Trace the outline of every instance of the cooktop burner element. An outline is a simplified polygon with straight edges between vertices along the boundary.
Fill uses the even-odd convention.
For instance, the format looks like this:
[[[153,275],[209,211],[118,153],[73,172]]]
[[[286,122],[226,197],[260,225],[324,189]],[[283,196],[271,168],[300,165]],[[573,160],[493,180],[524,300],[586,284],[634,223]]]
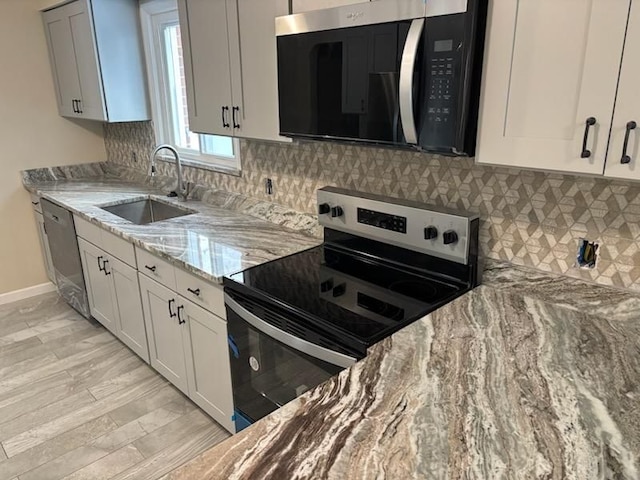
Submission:
[[[318,192],[320,220],[325,227],[325,243],[320,246],[246,270],[225,279],[226,293],[232,295],[248,296],[269,308],[277,309],[312,330],[317,330],[356,351],[363,352],[372,344],[425,315],[475,286],[477,282],[477,253],[478,219],[474,216],[432,208],[420,203],[407,202],[364,194],[356,194],[326,187]]]
[[[436,285],[422,280],[399,280],[391,283],[388,288],[392,291],[400,293],[412,297],[418,297],[432,301],[437,300],[440,291]]]

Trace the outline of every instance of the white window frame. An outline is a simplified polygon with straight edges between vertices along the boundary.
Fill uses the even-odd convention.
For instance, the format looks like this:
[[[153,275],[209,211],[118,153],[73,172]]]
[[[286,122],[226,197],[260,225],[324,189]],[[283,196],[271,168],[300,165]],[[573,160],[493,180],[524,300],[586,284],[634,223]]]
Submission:
[[[172,123],[174,122],[169,99],[165,94],[167,90],[164,73],[166,69],[164,62],[164,49],[161,39],[162,25],[178,22],[177,0],[140,0],[140,12],[152,114],[156,139],[160,143],[167,143],[174,144],[179,152],[184,164],[198,168],[239,175],[241,170],[240,142],[237,138],[233,138],[234,157],[228,157],[208,154],[178,147],[172,137],[173,133]],[[165,157],[158,155],[159,160],[173,161],[173,157]]]

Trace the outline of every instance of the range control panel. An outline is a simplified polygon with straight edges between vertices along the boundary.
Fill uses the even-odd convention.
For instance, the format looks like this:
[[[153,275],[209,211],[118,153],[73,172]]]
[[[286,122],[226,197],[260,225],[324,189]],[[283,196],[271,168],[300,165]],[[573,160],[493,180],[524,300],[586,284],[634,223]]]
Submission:
[[[320,224],[326,227],[442,258],[467,265],[471,249],[477,250],[477,237],[478,215],[445,209],[416,202],[330,187],[318,190],[318,216]]]
[[[372,226],[401,233],[406,234],[407,230],[407,218],[402,216],[379,212],[362,208],[358,208],[357,211],[358,218],[357,219],[358,223]]]

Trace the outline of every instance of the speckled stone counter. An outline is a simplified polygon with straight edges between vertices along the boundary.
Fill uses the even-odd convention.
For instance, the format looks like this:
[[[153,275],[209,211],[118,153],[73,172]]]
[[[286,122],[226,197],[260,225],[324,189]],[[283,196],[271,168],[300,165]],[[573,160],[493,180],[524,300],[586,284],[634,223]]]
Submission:
[[[170,479],[395,479],[640,479],[640,296],[505,264],[490,262],[484,275],[484,285],[373,346],[364,360],[172,473]]]
[[[232,193],[205,190],[198,186],[192,196],[200,200],[181,201],[164,195],[169,189],[158,180],[157,185],[144,184],[138,179],[127,181],[111,172],[105,164],[89,164],[65,169],[45,169],[23,172],[23,183],[29,191],[63,206],[83,218],[182,268],[213,282],[221,283],[223,276],[320,244],[321,240],[313,235],[317,223],[310,215],[297,213],[266,202],[254,201]],[[137,225],[99,208],[149,197],[192,210],[193,214],[145,225]]]

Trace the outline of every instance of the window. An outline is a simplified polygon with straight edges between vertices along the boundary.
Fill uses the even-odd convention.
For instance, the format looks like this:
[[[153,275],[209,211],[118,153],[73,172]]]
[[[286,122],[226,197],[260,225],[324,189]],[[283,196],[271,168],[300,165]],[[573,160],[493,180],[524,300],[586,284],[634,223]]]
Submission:
[[[189,130],[185,80],[177,5],[175,0],[142,0],[141,5],[141,15],[143,28],[145,49],[153,115],[156,137],[159,142],[172,144],[177,148],[185,164],[203,168],[214,169],[232,173],[240,171],[239,143],[237,139],[221,136],[197,134]]]

